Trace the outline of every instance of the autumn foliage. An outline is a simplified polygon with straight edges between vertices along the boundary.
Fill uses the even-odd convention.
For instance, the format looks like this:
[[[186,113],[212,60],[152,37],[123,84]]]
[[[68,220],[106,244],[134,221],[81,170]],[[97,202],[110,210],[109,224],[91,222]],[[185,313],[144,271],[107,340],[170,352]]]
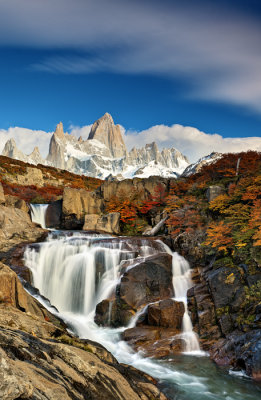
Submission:
[[[167,210],[170,216],[168,220],[169,231],[174,238],[184,232],[188,233],[205,232],[205,240],[203,245],[216,251],[234,255],[246,254],[250,255],[251,248],[261,246],[261,153],[250,151],[237,154],[226,154],[220,157],[216,162],[204,166],[198,173],[186,178],[175,181],[172,185],[167,201]],[[207,189],[214,184],[223,188],[223,192],[209,203],[207,199]]]
[[[124,224],[126,224],[133,228],[133,233],[138,233],[142,232],[146,224],[146,220],[150,218],[151,214],[156,210],[157,212],[161,209],[163,209],[166,204],[167,193],[165,187],[159,183],[155,188],[153,194],[149,195],[144,200],[144,193],[140,193],[139,191],[135,190],[131,193],[127,193],[121,190],[117,195],[112,197],[108,202],[106,208],[106,212],[119,212],[121,216],[120,217],[120,221]]]

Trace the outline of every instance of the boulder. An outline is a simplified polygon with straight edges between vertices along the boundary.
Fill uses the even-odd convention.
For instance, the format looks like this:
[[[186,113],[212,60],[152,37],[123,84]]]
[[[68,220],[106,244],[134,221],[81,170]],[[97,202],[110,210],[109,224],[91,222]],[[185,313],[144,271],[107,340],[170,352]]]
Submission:
[[[172,257],[168,254],[163,253],[149,257],[144,261],[134,266],[126,271],[121,279],[119,290],[120,298],[128,305],[135,310],[149,303],[172,297],[174,295],[172,281]]]
[[[20,209],[25,212],[27,213],[29,212],[29,208],[24,200],[19,198],[19,197],[14,196],[10,195],[6,195],[5,198],[6,198],[5,205],[8,207],[12,207]]]
[[[122,270],[123,274],[119,283],[116,288],[115,296],[116,296],[115,302],[112,306],[112,311],[110,321],[110,326],[118,327],[121,326],[127,326],[131,318],[135,313],[139,309],[150,303],[159,301],[164,299],[168,299],[174,295],[172,281],[172,259],[171,255],[165,253],[159,254],[148,257],[145,260],[142,258],[132,266],[131,264]],[[108,318],[107,316],[109,303],[97,304],[95,320],[101,325],[108,325]]]
[[[174,328],[180,330],[182,327],[182,323],[183,317],[185,310],[184,303],[176,301],[172,299],[166,299],[149,305],[147,310],[148,318],[148,324],[154,326],[159,326],[167,328]]]
[[[5,197],[3,187],[0,181],[0,204],[4,204],[5,202]]]
[[[117,320],[117,305],[115,301],[116,300],[105,299],[96,306],[95,317],[95,323],[100,326],[109,326],[113,325],[112,322]]]
[[[90,192],[84,189],[77,189],[65,187],[63,195],[62,216],[62,224],[65,229],[81,229],[84,224],[84,218],[86,214],[96,214],[100,215],[102,212],[104,207],[103,200],[97,196],[96,192]]]
[[[180,353],[184,348],[184,342],[180,336],[177,336],[177,330],[170,328],[164,328],[152,326],[138,326],[138,327],[127,329],[122,333],[122,338],[137,351],[141,351],[144,356],[158,359],[168,357],[176,353]]]
[[[118,234],[120,230],[120,224],[119,226],[120,218],[120,213],[115,212],[100,216],[96,214],[93,214],[85,215],[83,230],[88,230],[101,231],[109,233]]]
[[[16,245],[23,242],[31,242],[39,240],[45,236],[45,231],[34,224],[31,220],[28,213],[22,210],[17,208],[7,207],[0,205],[0,257],[2,252],[6,252]]]
[[[211,185],[213,186],[209,186],[209,187],[206,194],[207,196],[208,201],[210,202],[222,194],[226,193],[225,192],[225,190],[222,186],[216,185]]]

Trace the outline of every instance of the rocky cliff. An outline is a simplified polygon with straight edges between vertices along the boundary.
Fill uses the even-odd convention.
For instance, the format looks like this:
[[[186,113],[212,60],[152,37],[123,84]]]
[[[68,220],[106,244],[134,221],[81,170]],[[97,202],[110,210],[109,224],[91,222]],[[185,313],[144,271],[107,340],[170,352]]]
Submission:
[[[134,148],[129,152],[127,151],[121,131],[120,126],[115,124],[110,114],[107,113],[95,122],[92,127],[89,135],[88,140],[78,139],[74,136],[64,132],[62,123],[58,124],[54,133],[51,138],[49,148],[49,153],[45,161],[42,159],[37,148],[33,151],[31,155],[27,156],[17,149],[14,139],[10,139],[6,144],[3,153],[5,156],[31,163],[35,165],[39,163],[48,165],[67,170],[75,173],[104,179],[111,176],[115,176],[119,179],[136,177],[147,177],[153,175],[158,175],[166,177],[177,177],[188,166],[188,162],[187,158],[174,148],[159,150],[155,142],[151,143],[140,149]]]

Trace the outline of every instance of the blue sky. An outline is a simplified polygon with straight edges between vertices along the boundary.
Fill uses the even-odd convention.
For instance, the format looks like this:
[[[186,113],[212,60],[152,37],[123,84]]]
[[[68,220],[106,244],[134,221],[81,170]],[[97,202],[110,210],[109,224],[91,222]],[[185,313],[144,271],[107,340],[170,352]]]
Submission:
[[[52,131],[60,120],[67,127],[89,125],[107,111],[127,130],[140,131],[159,124],[169,126],[176,124],[195,127],[207,133],[217,133],[225,137],[261,136],[261,10],[260,1],[220,0],[179,1],[133,0],[0,0],[0,130],[15,126]]]

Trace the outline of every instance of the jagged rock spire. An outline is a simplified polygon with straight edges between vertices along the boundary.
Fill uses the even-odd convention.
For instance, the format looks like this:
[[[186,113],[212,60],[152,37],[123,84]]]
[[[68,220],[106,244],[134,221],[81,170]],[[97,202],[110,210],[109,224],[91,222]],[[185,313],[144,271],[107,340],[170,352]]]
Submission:
[[[89,135],[88,140],[93,139],[97,140],[102,143],[109,148],[111,153],[114,158],[118,158],[126,156],[127,151],[121,132],[119,125],[115,125],[112,117],[109,113],[105,113],[104,116],[97,120],[92,126],[91,131]]]
[[[54,133],[55,136],[62,139],[64,138],[64,133],[63,124],[61,121],[58,125],[57,123],[56,129]]]

